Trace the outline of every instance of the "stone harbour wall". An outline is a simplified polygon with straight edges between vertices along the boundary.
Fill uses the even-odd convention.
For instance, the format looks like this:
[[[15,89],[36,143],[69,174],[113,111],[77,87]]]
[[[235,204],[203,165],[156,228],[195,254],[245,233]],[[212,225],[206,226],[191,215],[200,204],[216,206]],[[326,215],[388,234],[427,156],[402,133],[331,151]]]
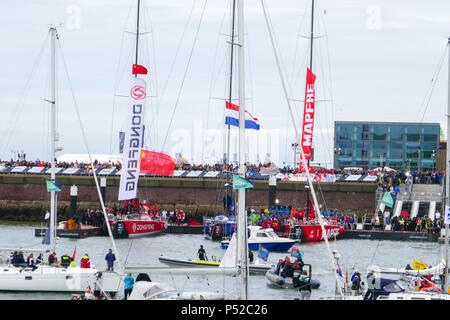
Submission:
[[[169,178],[141,177],[139,181],[139,195],[141,200],[145,199],[151,204],[155,203],[158,208],[162,210],[182,209],[195,214],[196,220],[200,220],[203,215],[222,211],[222,199],[226,193],[224,188],[225,180],[204,178]],[[42,219],[43,213],[48,208],[50,197],[45,185],[46,177],[42,175],[10,174],[0,175],[0,220],[17,220],[38,221]],[[375,206],[375,192],[377,187],[375,183],[315,183],[314,188],[320,204],[325,204],[328,209],[336,210],[340,212],[362,214],[372,212]],[[57,183],[62,185],[62,191],[57,193],[58,197],[58,210],[59,220],[70,215],[70,188],[74,185],[78,187],[77,203],[79,211],[86,207],[93,208],[100,208],[99,197],[93,176],[57,176]],[[277,181],[276,197],[281,205],[288,205],[296,207],[304,207],[306,203],[305,182]],[[247,206],[260,210],[268,206],[268,180],[255,180],[255,187],[247,190]],[[117,202],[119,177],[106,177],[106,205],[113,207]]]

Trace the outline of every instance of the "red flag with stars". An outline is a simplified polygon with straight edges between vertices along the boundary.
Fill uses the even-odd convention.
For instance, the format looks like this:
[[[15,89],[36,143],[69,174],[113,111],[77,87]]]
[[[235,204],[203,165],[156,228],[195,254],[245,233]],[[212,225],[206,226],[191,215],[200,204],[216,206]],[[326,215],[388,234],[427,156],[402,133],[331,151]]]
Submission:
[[[141,156],[140,173],[154,175],[173,175],[176,164],[176,160],[167,154],[145,150],[141,150]]]
[[[133,64],[132,73],[133,75],[140,74],[146,74],[148,73],[147,69],[143,66],[141,65]]]

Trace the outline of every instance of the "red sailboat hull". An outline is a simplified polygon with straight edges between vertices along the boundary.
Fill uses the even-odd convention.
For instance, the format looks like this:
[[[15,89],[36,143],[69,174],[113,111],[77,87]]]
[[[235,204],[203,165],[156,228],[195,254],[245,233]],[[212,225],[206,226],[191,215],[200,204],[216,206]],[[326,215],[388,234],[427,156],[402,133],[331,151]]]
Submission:
[[[163,232],[166,228],[165,222],[159,221],[135,220],[128,220],[124,222],[129,238],[138,237],[142,237],[155,235]]]
[[[315,242],[322,241],[323,239],[321,226],[318,224],[316,225],[301,225],[304,237],[307,243],[308,242]],[[333,239],[344,232],[344,227],[336,225],[324,225],[327,235],[328,239]]]

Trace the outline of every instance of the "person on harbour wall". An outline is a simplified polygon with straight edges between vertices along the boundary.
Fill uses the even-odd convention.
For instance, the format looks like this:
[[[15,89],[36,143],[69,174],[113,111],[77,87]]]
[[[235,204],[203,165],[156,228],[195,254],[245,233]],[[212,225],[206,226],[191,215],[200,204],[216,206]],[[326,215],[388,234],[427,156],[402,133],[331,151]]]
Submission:
[[[112,249],[109,249],[108,253],[106,254],[105,259],[107,262],[107,271],[114,271],[114,263],[116,259],[116,258],[113,252],[112,254]]]

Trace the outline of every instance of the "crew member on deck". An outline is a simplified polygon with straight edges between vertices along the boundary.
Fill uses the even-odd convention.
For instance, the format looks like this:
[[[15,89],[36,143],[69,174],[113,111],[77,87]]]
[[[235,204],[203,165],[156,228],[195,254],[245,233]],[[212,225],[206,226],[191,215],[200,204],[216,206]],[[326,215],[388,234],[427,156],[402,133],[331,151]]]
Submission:
[[[50,254],[48,258],[48,264],[50,265],[57,264],[57,260],[56,253],[54,252]]]
[[[200,247],[197,253],[197,255],[200,261],[201,260],[207,260],[206,256],[206,252],[204,248],[203,249],[203,245],[200,245]]]
[[[84,254],[80,262],[80,267],[83,268],[90,268],[90,259],[87,253],[85,254]]]
[[[69,266],[72,261],[72,259],[67,253],[62,256],[61,256],[60,260],[60,264],[61,266],[66,268],[69,267]]]
[[[249,254],[249,260],[250,264],[252,264],[254,259],[254,255],[253,252],[249,246],[248,250]]]

